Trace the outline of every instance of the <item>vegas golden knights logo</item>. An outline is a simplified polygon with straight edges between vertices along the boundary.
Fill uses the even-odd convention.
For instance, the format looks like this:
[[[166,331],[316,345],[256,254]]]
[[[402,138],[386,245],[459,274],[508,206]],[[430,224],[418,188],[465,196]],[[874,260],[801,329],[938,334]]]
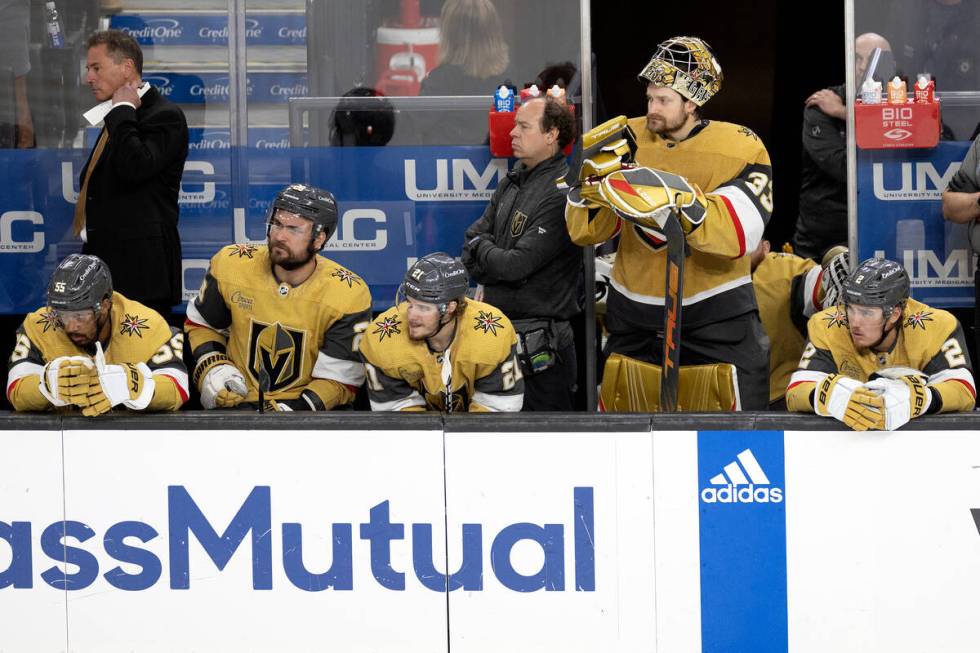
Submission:
[[[249,337],[249,347],[248,368],[254,380],[258,379],[260,369],[265,368],[270,378],[269,392],[274,392],[287,388],[298,380],[302,372],[304,351],[304,333],[283,326],[277,322],[269,325],[253,320]]]

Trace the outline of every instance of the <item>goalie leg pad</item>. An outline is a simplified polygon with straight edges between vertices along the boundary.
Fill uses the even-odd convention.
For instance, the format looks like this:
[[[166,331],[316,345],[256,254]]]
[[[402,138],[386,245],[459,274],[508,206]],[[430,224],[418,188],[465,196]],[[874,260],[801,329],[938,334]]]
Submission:
[[[637,360],[614,352],[606,361],[600,395],[606,412],[661,412],[660,402],[661,366]],[[737,388],[736,368],[729,364],[712,364],[708,365],[680,366],[679,373],[678,411],[690,412],[724,412],[741,409]]]

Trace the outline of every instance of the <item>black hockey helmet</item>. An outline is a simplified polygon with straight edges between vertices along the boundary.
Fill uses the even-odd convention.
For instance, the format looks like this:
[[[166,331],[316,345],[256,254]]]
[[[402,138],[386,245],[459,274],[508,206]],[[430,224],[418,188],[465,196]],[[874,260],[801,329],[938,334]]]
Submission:
[[[47,290],[48,306],[57,311],[73,311],[90,309],[99,314],[102,300],[112,296],[113,289],[111,275],[107,265],[99,258],[93,255],[71,254],[60,263],[52,275]]]
[[[274,217],[277,210],[284,210],[298,215],[313,222],[313,237],[315,238],[322,232],[326,234],[326,242],[331,238],[336,229],[338,217],[337,203],[333,195],[328,191],[302,184],[290,184],[278,193],[271,206],[269,216],[269,222]]]
[[[465,296],[469,285],[468,273],[459,259],[442,252],[437,252],[426,255],[419,259],[407,270],[401,289],[405,296],[424,302],[436,304],[439,308],[440,314],[444,314],[450,301],[458,301]]]
[[[893,307],[903,307],[910,294],[910,279],[904,268],[897,262],[881,258],[869,258],[864,261],[848,276],[843,285],[843,299],[845,304],[875,307],[880,307],[887,318]]]

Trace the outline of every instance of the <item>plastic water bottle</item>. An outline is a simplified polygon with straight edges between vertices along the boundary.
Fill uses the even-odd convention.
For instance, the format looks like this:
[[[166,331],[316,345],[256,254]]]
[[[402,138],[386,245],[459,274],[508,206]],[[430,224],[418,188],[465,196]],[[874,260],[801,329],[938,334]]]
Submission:
[[[50,0],[45,3],[46,27],[51,47],[56,48],[63,48],[65,45],[63,28],[60,19],[54,0]]]

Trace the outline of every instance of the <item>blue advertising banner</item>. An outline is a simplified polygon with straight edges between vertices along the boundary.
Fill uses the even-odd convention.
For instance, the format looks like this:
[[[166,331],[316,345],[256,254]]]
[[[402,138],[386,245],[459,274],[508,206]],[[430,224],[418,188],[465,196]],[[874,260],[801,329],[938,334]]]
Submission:
[[[110,27],[126,32],[144,46],[189,46],[212,45],[228,46],[228,21],[226,12],[183,14],[168,12],[165,17],[152,14],[126,13],[114,15],[110,20]],[[275,11],[271,12],[247,12],[246,17],[246,42],[248,46],[265,45],[306,45],[306,22],[304,12]]]
[[[188,105],[203,104],[226,104],[229,100],[229,75],[223,72],[197,72],[193,73],[164,71],[166,72],[149,72],[143,76],[144,80],[154,85],[160,93],[175,103]],[[287,103],[290,97],[302,97],[308,95],[307,77],[305,73],[291,72],[262,72],[248,71],[246,78],[246,94],[250,103]]]
[[[192,130],[192,146],[181,185],[179,226],[183,245],[183,287],[185,301],[196,294],[211,256],[221,247],[233,242],[264,241],[266,216],[276,192],[291,181],[303,181],[331,190],[338,199],[340,214],[337,231],[323,253],[362,276],[371,288],[376,311],[390,307],[405,270],[419,255],[440,250],[459,255],[465,228],[480,216],[495,188],[510,166],[507,159],[492,159],[486,147],[380,147],[303,149],[285,148],[281,129],[250,129],[251,148],[227,147],[227,130]],[[78,190],[78,174],[90,151],[80,150],[3,150],[0,159],[8,174],[0,190],[0,313],[25,313],[43,304],[47,279],[59,261],[82,246],[69,232]]]
[[[942,217],[941,194],[958,169],[970,146],[970,142],[942,142],[934,149],[878,150],[858,150],[858,239],[859,261],[877,254],[901,262],[909,273],[912,281],[912,296],[935,307],[971,307],[974,301],[974,264],[966,233],[966,226],[946,222]]]
[[[698,433],[698,487],[700,491],[700,536],[702,651],[706,653],[727,653],[733,651],[751,651],[755,653],[785,653],[788,649],[785,481],[783,432],[703,431]]]

